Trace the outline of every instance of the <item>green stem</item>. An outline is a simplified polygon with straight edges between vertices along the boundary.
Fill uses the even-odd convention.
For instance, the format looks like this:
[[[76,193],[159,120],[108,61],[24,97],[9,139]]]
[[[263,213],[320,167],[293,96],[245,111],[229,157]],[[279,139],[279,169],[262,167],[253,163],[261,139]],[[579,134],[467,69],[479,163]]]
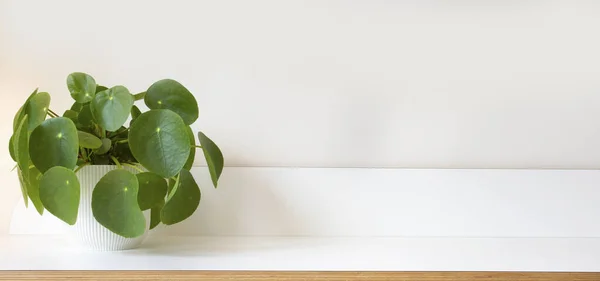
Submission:
[[[80,148],[82,155],[83,159],[89,159],[88,154],[87,156],[87,152],[85,148]]]
[[[55,115],[57,118],[59,115],[50,109],[48,107],[48,112]]]
[[[119,144],[125,143],[128,143],[128,139],[124,139],[126,140],[122,140],[115,142]]]
[[[116,133],[115,134],[110,136],[112,138],[113,138],[119,135],[128,131],[129,131],[129,128],[126,128],[126,129],[120,132]]]
[[[122,169],[122,167],[120,163],[115,157],[111,155],[110,157],[115,163],[119,169]]]
[[[198,145],[193,145],[190,147],[201,148],[203,147]]]
[[[47,114],[48,115],[53,118],[59,117],[58,116],[58,115],[52,111],[53,110],[48,109]]]
[[[74,172],[75,173],[76,173],[84,167],[92,164],[89,162],[87,162],[82,165],[78,167],[77,168]]]
[[[128,163],[122,163],[122,165],[132,168],[142,173],[146,172],[145,171],[139,168],[135,165]]]
[[[144,99],[146,94],[146,92],[142,92],[134,95],[133,96],[135,100],[135,101]]]

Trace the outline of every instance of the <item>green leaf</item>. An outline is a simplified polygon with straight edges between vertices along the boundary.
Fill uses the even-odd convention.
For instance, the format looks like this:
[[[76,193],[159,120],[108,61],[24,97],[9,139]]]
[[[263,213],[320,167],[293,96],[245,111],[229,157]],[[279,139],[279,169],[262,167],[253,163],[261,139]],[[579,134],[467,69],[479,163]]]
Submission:
[[[102,143],[101,147],[95,150],[94,153],[99,155],[106,154],[110,149],[112,145],[112,141],[111,140],[107,138],[103,138],[101,141]]]
[[[46,118],[51,99],[49,94],[45,92],[41,92],[31,96],[26,109],[25,114],[29,116],[28,131],[30,132],[32,131],[43,122]]]
[[[188,135],[190,146],[191,147],[189,156],[184,166],[184,169],[190,170],[194,164],[196,151],[195,145],[196,145],[195,141],[195,137],[193,132],[191,128],[189,126],[187,127],[186,127]]]
[[[190,172],[184,169],[180,173],[178,186],[174,189],[174,193],[167,201],[161,211],[161,222],[167,225],[171,225],[183,221],[194,213],[198,206],[201,198],[200,190],[198,186]]]
[[[85,103],[89,102],[93,99],[96,92],[96,83],[93,77],[87,74],[79,72],[75,72],[70,74],[67,78],[67,85],[73,99],[80,103]]]
[[[140,173],[136,175],[139,183],[138,202],[139,206],[142,211],[149,209],[158,205],[163,202],[166,195],[167,189],[167,183],[165,179],[153,173],[146,172],[144,173]]]
[[[176,81],[171,79],[163,79],[152,84],[146,92],[144,100],[145,104],[151,109],[169,109],[180,115],[186,125],[190,125],[196,121],[198,117],[198,105],[196,100],[192,93],[189,92],[183,85]]]
[[[131,113],[132,118],[129,125],[131,126],[136,120],[136,118],[140,116],[141,114],[141,112],[138,107],[134,105],[132,108]]]
[[[15,132],[20,124],[22,119],[26,113],[28,105],[32,97],[36,95],[38,91],[38,89],[35,89],[33,93],[32,93],[21,107],[17,112],[14,118],[13,123],[13,132]]]
[[[59,117],[46,120],[32,132],[29,144],[29,154],[34,165],[43,173],[55,166],[62,166],[68,169],[72,169],[76,166],[79,147],[78,135],[77,130],[73,122],[69,119],[65,117]]]
[[[9,152],[10,156],[13,160],[14,161],[16,162],[16,157],[14,152],[14,148],[13,141],[14,135],[10,137],[9,142]]]
[[[141,164],[151,172],[155,173],[165,178],[173,177],[182,169],[186,162],[190,152],[189,140],[186,127],[181,117],[172,111],[171,110],[151,110],[140,115],[130,128],[129,141],[131,151],[140,164]]]
[[[78,113],[81,112],[82,109],[84,104],[76,102],[74,102],[71,107],[70,110],[74,111]]]
[[[39,191],[41,201],[46,209],[55,216],[70,225],[74,225],[76,223],[80,198],[80,184],[77,177],[73,171],[64,167],[57,166],[52,168],[45,172],[41,178]]]
[[[44,209],[44,207],[40,197],[40,182],[42,175],[37,168],[31,167],[29,170],[29,180],[27,184],[27,192],[38,213],[42,216]]]
[[[151,216],[150,229],[153,229],[160,224],[160,219],[161,221],[160,214],[161,216],[161,211],[164,205],[164,199],[156,206],[151,208]]]
[[[87,127],[92,126],[93,122],[93,119],[91,111],[90,106],[89,104],[84,104],[78,116],[78,121],[82,126]]]
[[[168,194],[167,200],[169,200],[174,194],[175,190],[175,186],[178,186],[179,184],[179,174],[175,179],[171,178],[168,179],[168,185],[167,196]]]
[[[91,104],[91,110],[94,120],[105,129],[108,131],[116,131],[125,123],[128,118],[134,102],[133,98],[128,89],[122,86],[116,86],[98,93],[92,101]]]
[[[79,146],[86,148],[95,149],[101,148],[103,145],[103,143],[99,138],[92,134],[81,131],[76,132],[78,133]]]
[[[19,108],[19,109],[15,115],[14,119],[13,120],[13,132],[15,132],[20,124],[20,122],[24,115],[24,109],[26,106],[26,104]]]
[[[135,119],[141,115],[142,113],[138,107],[134,105],[131,110],[132,119]]]
[[[25,206],[28,207],[28,205],[29,199],[28,201],[27,181],[23,176],[22,172],[20,168],[17,168],[17,171],[20,184],[21,191]]]
[[[107,90],[108,88],[104,86],[98,85],[96,87],[96,92],[95,92],[96,94],[103,91]]]
[[[13,144],[14,148],[14,152],[17,164],[21,171],[24,180],[28,182],[29,176],[29,162],[30,158],[29,149],[29,135],[27,129],[28,125],[28,115],[25,115],[22,119],[20,124],[17,130],[14,135]]]
[[[98,182],[93,191],[92,196],[92,211],[94,216],[99,223],[111,231],[123,237],[130,238],[141,236],[145,232],[146,226],[146,222],[143,212],[140,210],[137,199],[138,189],[138,181],[136,176],[128,171],[121,169],[117,169],[109,172]]]
[[[66,117],[70,119],[76,124],[78,123],[78,115],[79,113],[75,111],[71,110],[66,110],[63,115],[63,117]]]
[[[15,116],[13,123],[13,131],[16,131],[17,127],[20,123],[25,115],[29,115],[28,128],[29,133],[45,120],[50,102],[50,95],[45,92],[38,93],[36,89],[28,98],[24,104],[19,110]]]
[[[213,184],[216,189],[218,180],[222,172],[224,165],[224,159],[221,151],[216,144],[203,133],[199,131],[198,136],[207,164],[211,177]]]

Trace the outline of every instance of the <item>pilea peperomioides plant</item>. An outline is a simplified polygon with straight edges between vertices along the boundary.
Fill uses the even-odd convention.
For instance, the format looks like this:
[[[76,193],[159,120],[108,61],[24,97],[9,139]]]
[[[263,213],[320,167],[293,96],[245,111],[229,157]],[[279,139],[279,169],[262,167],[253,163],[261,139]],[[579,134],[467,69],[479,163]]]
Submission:
[[[46,210],[72,226],[77,220],[80,197],[80,185],[76,172],[88,165],[115,165],[119,168],[106,173],[93,189],[91,206],[94,218],[102,225],[118,235],[130,238],[142,235],[146,227],[143,211],[151,210],[150,229],[161,223],[170,225],[183,221],[194,213],[200,201],[200,190],[190,171],[198,148],[202,149],[215,189],[225,161],[218,146],[202,132],[198,133],[199,146],[190,125],[198,119],[198,105],[196,99],[183,85],[169,78],[154,83],[144,92],[133,95],[125,86],[106,87],[98,85],[90,75],[77,72],[69,75],[67,79],[68,90],[75,102],[61,117],[50,109],[50,95],[45,92],[34,91],[18,111],[13,122],[13,134],[9,142],[10,155],[17,163],[16,167],[25,204],[30,200],[41,215]],[[142,113],[134,103],[142,100],[150,110]],[[138,170],[138,174],[132,173],[123,167]]]

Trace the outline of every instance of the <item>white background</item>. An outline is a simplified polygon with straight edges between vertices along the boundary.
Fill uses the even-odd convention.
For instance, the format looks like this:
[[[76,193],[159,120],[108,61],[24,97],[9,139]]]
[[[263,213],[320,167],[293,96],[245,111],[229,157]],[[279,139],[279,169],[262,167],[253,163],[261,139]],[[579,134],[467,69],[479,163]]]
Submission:
[[[595,1],[477,1],[471,0],[387,1],[381,0],[359,1],[63,1],[0,0],[0,148],[7,147],[14,112],[35,87],[53,94],[52,109],[62,113],[71,103],[65,84],[66,75],[74,71],[88,72],[104,85],[124,84],[133,92],[143,91],[154,81],[167,77],[179,80],[195,94],[200,106],[200,117],[194,128],[203,131],[221,146],[228,166],[496,168],[596,168],[600,166],[600,44],[600,5]],[[13,166],[6,149],[1,155],[2,195],[0,199],[0,233],[7,226],[11,211],[19,195],[16,174],[8,172]]]

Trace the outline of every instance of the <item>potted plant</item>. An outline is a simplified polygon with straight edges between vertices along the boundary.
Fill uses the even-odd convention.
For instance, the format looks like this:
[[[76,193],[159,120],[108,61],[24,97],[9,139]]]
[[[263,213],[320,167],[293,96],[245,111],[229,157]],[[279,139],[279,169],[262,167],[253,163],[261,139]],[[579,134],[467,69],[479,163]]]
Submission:
[[[36,89],[17,112],[13,122],[13,134],[9,142],[9,152],[15,162],[25,206],[30,201],[41,215],[45,210],[70,225],[74,225],[76,235],[87,245],[104,250],[121,250],[139,246],[149,230],[160,224],[170,225],[178,223],[190,217],[197,209],[200,199],[200,190],[190,170],[193,164],[197,148],[202,149],[215,189],[223,169],[224,159],[219,147],[202,132],[198,132],[199,146],[190,125],[198,119],[198,107],[196,99],[183,85],[174,80],[166,79],[155,82],[144,92],[132,95],[126,87],[118,85],[108,88],[97,84],[93,77],[85,73],[75,72],[67,77],[67,87],[75,103],[60,116],[50,109],[50,95]],[[150,110],[142,113],[135,103],[142,100]]]

